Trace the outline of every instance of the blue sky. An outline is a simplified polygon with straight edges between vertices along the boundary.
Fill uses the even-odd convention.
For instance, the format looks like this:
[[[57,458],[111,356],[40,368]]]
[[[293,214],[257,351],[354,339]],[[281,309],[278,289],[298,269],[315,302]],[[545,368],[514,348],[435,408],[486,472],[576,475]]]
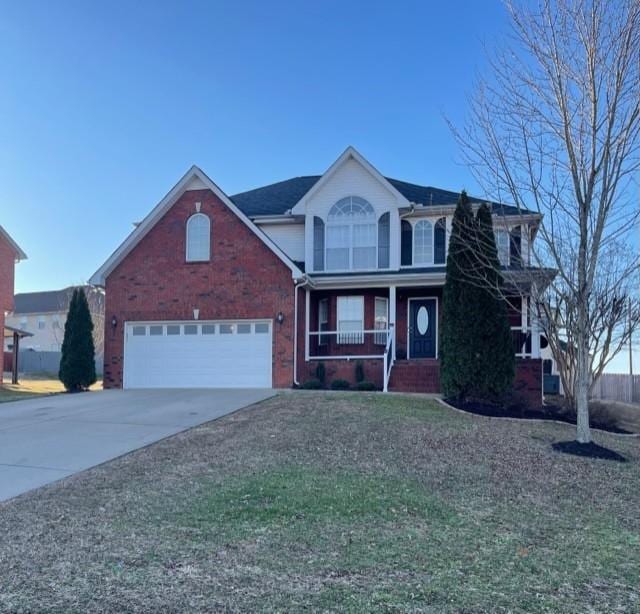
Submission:
[[[0,222],[30,256],[17,266],[16,291],[46,290],[85,281],[131,230],[132,223],[145,215],[193,163],[200,165],[228,195],[295,175],[322,173],[350,143],[384,173],[393,177],[453,189],[474,189],[474,182],[462,164],[443,115],[462,121],[475,74],[483,67],[483,46],[504,32],[507,20],[500,2],[330,2],[68,2],[0,2]]]

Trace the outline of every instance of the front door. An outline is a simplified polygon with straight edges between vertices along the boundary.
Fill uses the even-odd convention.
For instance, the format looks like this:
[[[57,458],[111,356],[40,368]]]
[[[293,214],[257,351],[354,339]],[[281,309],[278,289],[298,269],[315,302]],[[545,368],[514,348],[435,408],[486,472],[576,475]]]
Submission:
[[[413,359],[418,358],[436,358],[437,323],[436,312],[436,298],[430,298],[428,299],[411,299],[409,302],[409,358]]]

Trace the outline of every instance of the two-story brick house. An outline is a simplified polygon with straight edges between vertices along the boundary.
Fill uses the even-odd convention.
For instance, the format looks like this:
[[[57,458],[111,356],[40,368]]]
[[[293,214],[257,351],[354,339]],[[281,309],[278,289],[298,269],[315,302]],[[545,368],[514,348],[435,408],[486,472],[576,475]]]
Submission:
[[[26,258],[27,256],[5,230],[0,225],[0,332],[5,336],[5,319],[6,313],[12,310],[14,305],[14,287],[15,263]],[[3,369],[0,368],[0,385],[3,381]]]
[[[105,387],[289,387],[312,378],[319,360],[325,364],[328,379],[341,378],[353,381],[356,363],[361,361],[368,379],[384,390],[439,391],[438,343],[448,242],[457,193],[386,178],[350,146],[322,176],[299,177],[232,196],[225,195],[201,170],[194,166],[136,228],[90,280],[106,288],[105,339]],[[535,320],[529,314],[526,276],[522,276],[518,298],[514,297],[511,317],[518,362],[516,384],[533,404],[541,401],[541,365]],[[498,247],[506,276],[516,277],[528,267],[529,248],[540,222],[540,215],[492,202]]]

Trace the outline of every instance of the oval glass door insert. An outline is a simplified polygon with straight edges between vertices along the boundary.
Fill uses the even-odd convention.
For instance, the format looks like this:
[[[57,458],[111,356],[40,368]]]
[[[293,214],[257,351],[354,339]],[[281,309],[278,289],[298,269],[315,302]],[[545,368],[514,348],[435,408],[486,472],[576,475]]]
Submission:
[[[417,325],[418,331],[420,335],[425,335],[428,329],[429,321],[428,311],[424,305],[419,308],[417,315]]]

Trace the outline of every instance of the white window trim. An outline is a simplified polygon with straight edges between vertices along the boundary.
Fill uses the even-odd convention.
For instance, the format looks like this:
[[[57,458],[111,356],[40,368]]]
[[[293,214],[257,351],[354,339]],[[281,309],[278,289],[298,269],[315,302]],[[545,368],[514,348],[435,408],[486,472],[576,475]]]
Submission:
[[[403,221],[408,221],[412,227],[412,237],[411,241],[412,253],[412,265],[401,265],[400,268],[405,269],[431,267],[436,267],[445,268],[449,249],[450,230],[451,224],[450,218],[442,215],[436,218],[403,218]],[[426,220],[431,223],[432,227],[431,233],[432,235],[432,264],[423,263],[415,264],[415,226],[420,222]],[[445,258],[443,263],[439,264],[435,264],[435,227],[437,222],[444,218],[445,220]]]
[[[364,328],[365,306],[364,295],[345,295],[343,296],[338,296],[336,303],[336,330],[338,331],[337,340],[337,344],[342,345],[359,345],[364,344],[364,334],[360,333],[359,341],[353,342],[348,342],[340,339],[340,325],[341,321],[340,314],[340,305],[341,299],[358,299],[361,304],[361,332]],[[344,335],[353,334],[357,334],[357,331],[344,331]]]
[[[190,216],[187,220],[185,228],[185,256],[186,262],[209,262],[211,259],[211,220],[206,214],[199,212]],[[189,258],[189,227],[191,222],[197,218],[202,218],[207,221],[208,241],[208,253],[206,258]]]

